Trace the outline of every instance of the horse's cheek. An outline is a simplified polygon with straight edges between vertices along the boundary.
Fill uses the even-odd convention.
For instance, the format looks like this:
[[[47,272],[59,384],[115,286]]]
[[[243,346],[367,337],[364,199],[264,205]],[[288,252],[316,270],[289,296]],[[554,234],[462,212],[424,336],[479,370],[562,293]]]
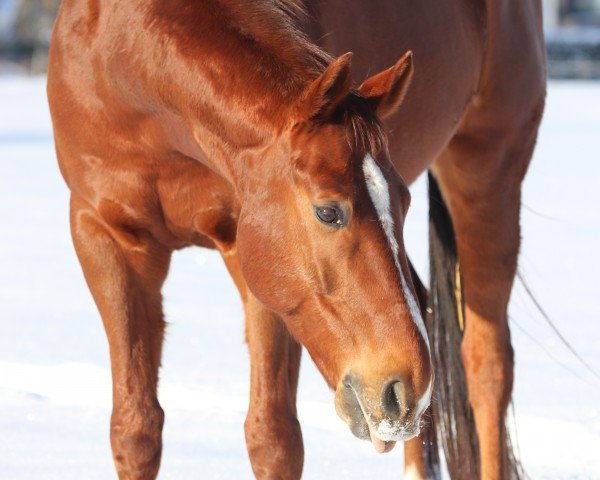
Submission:
[[[282,315],[294,308],[295,304],[300,293],[290,272],[295,270],[293,265],[289,265],[290,256],[285,254],[285,240],[277,235],[248,219],[240,218],[237,235],[237,251],[242,273],[251,292],[268,308]]]

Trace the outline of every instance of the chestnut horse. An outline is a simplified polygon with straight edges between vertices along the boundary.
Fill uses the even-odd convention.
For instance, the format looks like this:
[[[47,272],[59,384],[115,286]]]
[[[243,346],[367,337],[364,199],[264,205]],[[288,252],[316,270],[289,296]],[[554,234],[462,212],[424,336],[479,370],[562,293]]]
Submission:
[[[159,471],[163,414],[156,393],[164,329],[161,292],[173,250],[192,245],[218,249],[239,290],[244,305],[251,366],[251,398],[244,431],[255,477],[291,479],[301,476],[303,461],[302,437],[295,406],[301,346],[306,348],[335,395],[336,410],[356,437],[370,439],[379,452],[389,451],[396,441],[405,441],[405,470],[410,478],[439,478],[436,438],[443,445],[451,478],[499,479],[519,476],[504,424],[513,382],[513,358],[507,319],[507,305],[517,265],[521,184],[533,150],[545,98],[545,63],[540,0],[306,0],[84,0],[63,0],[53,34],[48,77],[48,91],[60,169],[71,192],[71,234],[87,282],[102,317],[109,342],[113,384],[111,445],[120,479],[153,479]],[[431,187],[431,279],[428,314],[424,315],[427,295],[405,256],[402,231],[410,200],[408,185],[429,168]],[[436,400],[423,423],[433,393]]]

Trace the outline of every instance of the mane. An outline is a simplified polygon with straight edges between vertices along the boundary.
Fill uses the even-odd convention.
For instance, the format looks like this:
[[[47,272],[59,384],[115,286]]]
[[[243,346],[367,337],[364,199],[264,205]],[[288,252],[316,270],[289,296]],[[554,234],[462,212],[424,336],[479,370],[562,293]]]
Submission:
[[[226,6],[239,34],[243,41],[259,46],[271,64],[282,68],[269,72],[268,75],[278,77],[282,80],[274,87],[285,97],[296,94],[310,81],[318,77],[332,61],[332,57],[310,40],[302,27],[310,21],[309,14],[302,0],[217,0],[221,5]]]
[[[207,77],[217,91],[229,91],[242,98],[246,115],[260,116],[262,121],[287,115],[281,106],[294,104],[307,86],[324,72],[333,59],[330,55],[310,40],[305,30],[311,19],[303,0],[207,0],[203,2],[190,2],[182,6],[174,0],[161,0],[153,3],[152,26],[157,26],[167,32],[171,38],[181,39],[175,46],[180,50],[182,58],[190,58],[190,64],[196,65],[198,56],[202,56]],[[381,126],[369,103],[354,89],[341,104],[332,120],[346,126],[351,146],[374,152],[381,147],[383,136]],[[234,71],[242,63],[248,68],[244,76],[247,88],[240,89],[237,75],[221,75],[222,70]],[[255,96],[246,96],[244,92],[252,91],[276,97],[276,101],[256,105]],[[199,29],[210,34],[198,35]]]
[[[220,0],[238,12],[243,11],[243,20],[238,24],[244,27],[239,31],[243,36],[249,36],[270,50],[278,52],[277,63],[282,62],[289,69],[287,82],[278,83],[280,93],[291,101],[295,101],[295,96],[311,82],[324,72],[333,59],[330,55],[310,40],[301,27],[311,21],[303,0]],[[356,90],[352,90],[336,111],[332,120],[346,126],[350,146],[361,151],[375,153],[382,148],[384,140],[384,129],[368,101]]]

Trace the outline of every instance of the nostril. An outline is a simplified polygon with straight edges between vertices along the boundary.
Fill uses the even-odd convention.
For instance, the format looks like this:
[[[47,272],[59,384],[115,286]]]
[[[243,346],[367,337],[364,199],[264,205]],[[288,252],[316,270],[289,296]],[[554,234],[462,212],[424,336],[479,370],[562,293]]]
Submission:
[[[382,401],[385,412],[390,418],[398,419],[401,415],[401,412],[405,404],[404,399],[405,401],[404,387],[402,382],[394,380],[387,384],[384,388]]]
[[[350,372],[345,375],[342,381],[342,383],[345,389],[350,390],[356,391],[359,389],[360,383],[358,379],[354,373]]]

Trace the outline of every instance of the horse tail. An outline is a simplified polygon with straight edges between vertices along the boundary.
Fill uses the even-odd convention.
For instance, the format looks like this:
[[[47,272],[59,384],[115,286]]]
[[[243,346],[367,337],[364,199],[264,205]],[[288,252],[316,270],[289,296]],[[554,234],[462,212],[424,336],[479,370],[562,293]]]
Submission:
[[[429,190],[429,246],[430,268],[430,292],[426,319],[436,379],[433,394],[432,411],[437,438],[443,449],[450,478],[456,480],[480,478],[479,448],[473,413],[468,400],[467,384],[461,357],[461,343],[465,317],[457,250],[451,218],[435,178],[430,172],[428,176]]]
[[[460,268],[452,221],[436,180],[430,171],[428,175],[429,189],[429,231],[430,287],[426,320],[436,378],[432,405],[433,427],[437,441],[443,447],[449,475],[452,480],[469,480],[480,477],[480,466],[479,443],[473,413],[468,398],[467,384],[461,356],[461,344],[465,321],[464,301]],[[507,477],[513,480],[522,478],[522,470],[513,453],[511,442],[507,432],[505,448],[507,453]]]

